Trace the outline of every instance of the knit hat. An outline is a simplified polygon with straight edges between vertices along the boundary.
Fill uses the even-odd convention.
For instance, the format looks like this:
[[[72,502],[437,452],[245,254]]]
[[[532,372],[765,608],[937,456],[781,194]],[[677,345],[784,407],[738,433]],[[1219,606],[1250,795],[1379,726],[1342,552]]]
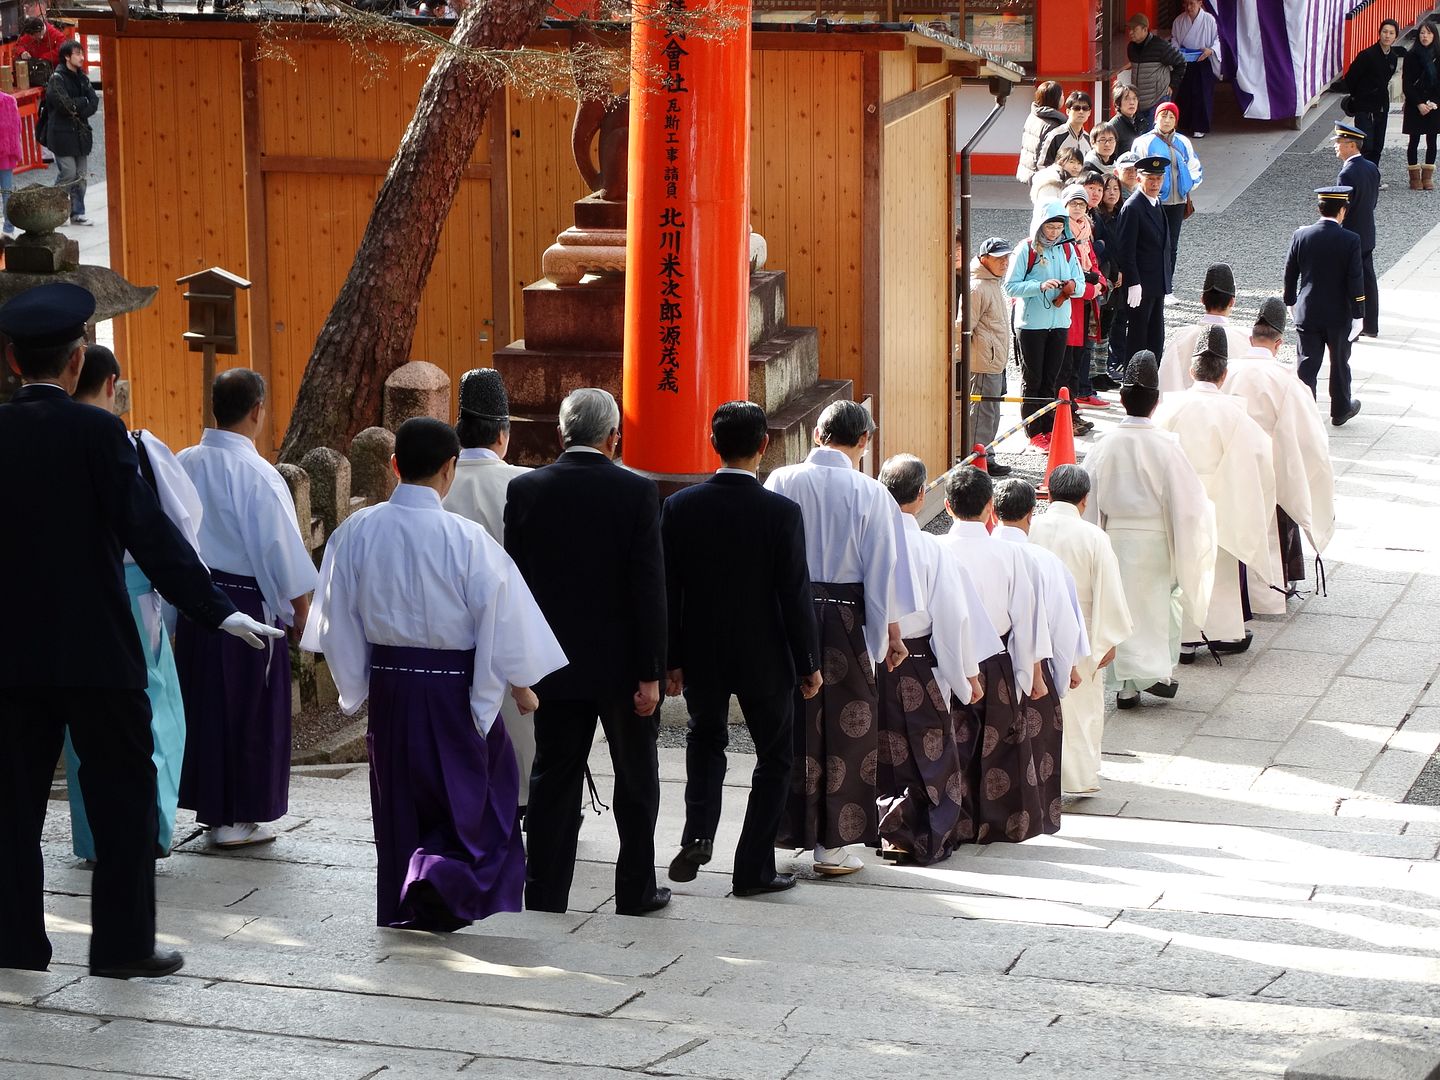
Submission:
[[[1171,101],[1165,101],[1156,106],[1154,111],[1156,116],[1163,112],[1169,111],[1173,114],[1178,122],[1180,111],[1178,105]]]
[[[507,393],[500,373],[489,367],[466,372],[460,379],[459,402],[461,415],[476,419],[494,421],[508,421],[510,408]]]
[[[1078,200],[1088,204],[1088,197],[1084,186],[1080,183],[1071,183],[1062,190],[1060,200],[1062,204],[1068,206],[1071,201]]]

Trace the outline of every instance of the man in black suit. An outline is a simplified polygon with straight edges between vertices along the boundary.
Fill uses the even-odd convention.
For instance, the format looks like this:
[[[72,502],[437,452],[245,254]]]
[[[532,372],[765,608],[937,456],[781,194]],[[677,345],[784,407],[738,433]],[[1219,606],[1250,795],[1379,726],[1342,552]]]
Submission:
[[[1378,337],[1378,279],[1374,266],[1373,254],[1376,244],[1375,216],[1382,179],[1378,165],[1361,154],[1366,135],[1359,127],[1343,121],[1337,121],[1334,126],[1335,153],[1342,164],[1336,181],[1338,185],[1352,188],[1343,220],[1343,227],[1360,239],[1365,298],[1362,334],[1371,337]]]
[[[1120,273],[1119,287],[1126,289],[1127,321],[1126,359],[1147,348],[1159,357],[1164,351],[1164,297],[1171,290],[1170,226],[1158,199],[1169,159],[1155,155],[1137,162],[1140,184],[1122,206],[1112,234],[1111,255]]]
[[[611,394],[587,387],[570,393],[560,407],[559,422],[564,451],[553,464],[513,479],[506,492],[504,541],[570,662],[535,685],[541,704],[535,715],[536,746],[527,816],[529,844],[525,900],[530,910],[566,911],[579,834],[581,789],[597,716],[605,732],[616,776],[613,806],[621,845],[616,865],[616,909],[620,914],[639,915],[665,907],[671,892],[655,885],[654,832],[659,806],[657,715],[666,643],[666,601],[656,484],[613,463],[619,440],[619,409]]]
[[[1293,308],[1301,359],[1297,369],[1300,379],[1315,393],[1318,375],[1328,349],[1330,360],[1329,385],[1332,425],[1341,426],[1360,412],[1361,402],[1350,398],[1351,378],[1349,363],[1351,345],[1363,328],[1366,297],[1360,238],[1343,228],[1350,188],[1337,186],[1316,189],[1320,220],[1293,233],[1284,271],[1284,303]]]
[[[669,634],[667,696],[684,695],[689,713],[686,766],[686,818],[680,851],[668,868],[671,880],[689,882],[711,857],[721,810],[730,695],[737,696],[755,747],[757,762],[732,876],[734,895],[743,897],[793,888],[794,875],[776,873],[774,844],[785,805],[793,760],[792,721],[797,674],[803,696],[810,699],[822,685],[801,508],[789,498],[764,490],[756,474],[768,442],[766,413],[751,401],[732,401],[719,406],[712,419],[711,443],[724,464],[710,480],[668,497],[661,518],[667,586]]]
[[[50,785],[67,727],[81,763],[78,773],[96,847],[90,973],[115,979],[172,974],[184,963],[178,953],[155,950],[154,871],[157,797],[145,660],[126,588],[122,560],[127,549],[160,593],[190,617],[260,644],[259,634],[279,635],[243,616],[211,583],[209,574],[141,476],[136,450],[120,420],[105,410],[71,400],[85,360],[85,325],[96,301],[84,288],[59,282],[25,291],[0,308],[0,329],[10,339],[5,358],[24,385],[0,411],[0,459],[7,463],[8,497],[24,514],[23,526],[0,529],[0,564],[14,571],[8,583],[8,617],[0,621],[0,719],[6,748],[0,759],[0,860],[6,875],[0,890],[0,967],[46,970],[52,951],[44,926],[41,838]]]

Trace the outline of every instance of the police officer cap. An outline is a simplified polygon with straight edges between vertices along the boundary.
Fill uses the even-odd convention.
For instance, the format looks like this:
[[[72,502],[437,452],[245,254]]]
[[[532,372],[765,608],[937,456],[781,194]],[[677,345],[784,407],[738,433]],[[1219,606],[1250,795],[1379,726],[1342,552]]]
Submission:
[[[507,393],[500,373],[491,367],[467,371],[460,379],[459,403],[461,414],[476,419],[494,421],[508,421],[510,408]]]
[[[61,282],[36,286],[19,294],[0,307],[0,330],[18,345],[39,348],[66,344],[84,336],[86,324],[94,313],[96,305],[94,296],[86,289],[74,284]]]
[[[1121,387],[1138,387],[1158,390],[1158,364],[1154,351],[1142,350],[1134,354],[1125,370]]]
[[[1233,298],[1236,294],[1236,287],[1232,268],[1226,263],[1217,263],[1208,267],[1202,287],[1202,291],[1214,291]]]
[[[1217,325],[1211,325],[1206,327],[1204,332],[1197,339],[1193,357],[1212,356],[1228,360],[1228,339],[1225,328]]]
[[[1337,120],[1334,124],[1334,139],[1348,139],[1358,142],[1363,142],[1366,136],[1364,131],[1349,122]]]
[[[1170,162],[1168,158],[1161,156],[1151,156],[1137,160],[1136,166],[1137,170],[1141,175],[1163,175]]]
[[[1353,191],[1352,187],[1344,185],[1338,185],[1313,189],[1320,201],[1338,201],[1348,203],[1349,198]]]
[[[1270,327],[1276,331],[1283,334],[1286,329],[1288,318],[1286,306],[1281,298],[1272,296],[1265,299],[1260,307],[1256,322]]]

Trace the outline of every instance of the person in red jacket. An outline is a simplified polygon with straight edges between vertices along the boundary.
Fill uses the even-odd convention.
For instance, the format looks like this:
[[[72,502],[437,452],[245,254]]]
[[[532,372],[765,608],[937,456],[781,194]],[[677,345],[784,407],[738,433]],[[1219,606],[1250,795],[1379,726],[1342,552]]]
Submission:
[[[24,33],[16,40],[15,47],[16,55],[22,59],[34,59],[44,61],[51,65],[52,70],[59,66],[59,48],[67,39],[66,35],[54,26],[43,16],[36,16],[26,19],[22,27]]]

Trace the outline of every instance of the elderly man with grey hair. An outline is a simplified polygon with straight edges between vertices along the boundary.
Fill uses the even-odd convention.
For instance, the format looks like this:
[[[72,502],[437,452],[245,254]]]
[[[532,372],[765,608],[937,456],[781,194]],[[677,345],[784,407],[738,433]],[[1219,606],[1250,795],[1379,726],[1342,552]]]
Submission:
[[[1074,668],[1079,677],[1065,701],[1060,787],[1065,795],[1093,795],[1099,791],[1099,771],[1105,712],[1104,669],[1113,661],[1117,646],[1131,635],[1133,626],[1117,559],[1106,531],[1083,519],[1091,487],[1089,475],[1078,465],[1060,465],[1049,476],[1050,509],[1030,522],[1029,543],[1055,555],[1071,573],[1089,637],[1090,655],[1078,659]]]
[[[620,845],[616,868],[615,904],[619,915],[640,915],[660,909],[670,900],[670,890],[657,887],[654,863],[654,831],[658,813],[657,713],[667,645],[666,598],[656,485],[615,464],[621,415],[614,397],[602,389],[584,388],[567,395],[559,412],[559,434],[564,450],[553,464],[513,478],[506,492],[504,541],[570,662],[535,685],[541,704],[535,715],[536,746],[527,819],[529,846],[525,900],[529,910],[566,911],[581,820],[577,812],[597,718],[604,729],[615,771],[614,810]]]

